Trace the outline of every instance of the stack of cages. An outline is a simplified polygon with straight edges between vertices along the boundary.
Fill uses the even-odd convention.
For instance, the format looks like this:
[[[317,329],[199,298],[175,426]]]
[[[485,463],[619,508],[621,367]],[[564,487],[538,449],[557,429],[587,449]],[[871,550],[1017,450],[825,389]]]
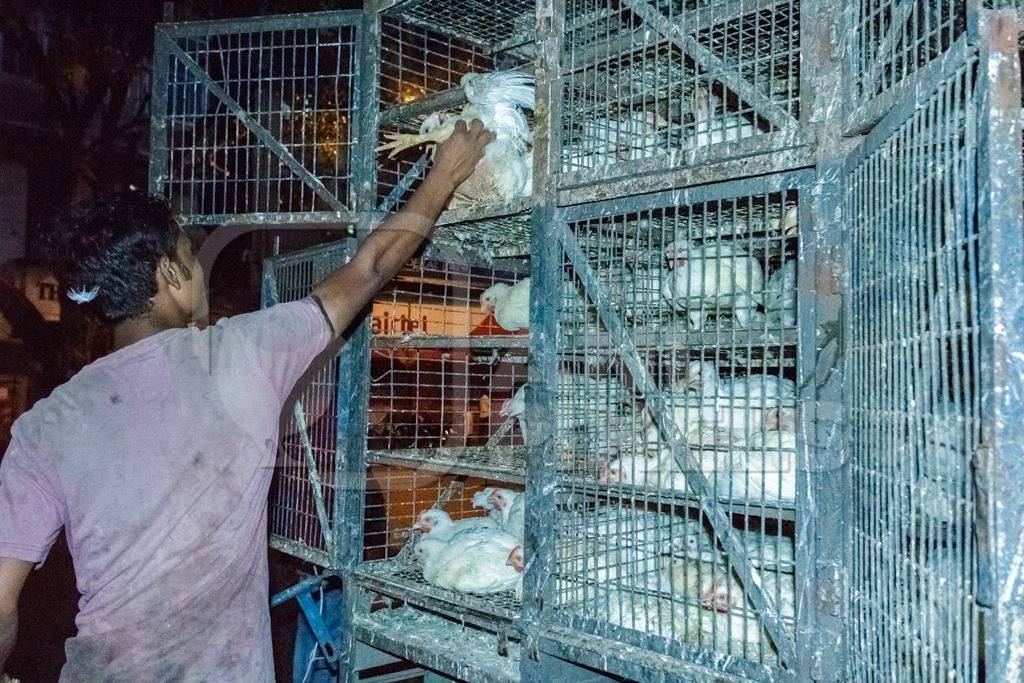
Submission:
[[[373,302],[372,315],[314,370],[289,409],[270,501],[270,545],[345,578],[349,670],[354,639],[463,680],[552,680],[536,666],[538,650],[626,677],[873,680],[1014,680],[1024,586],[1012,551],[1022,546],[1020,419],[1021,281],[1020,94],[1016,24],[973,0],[842,2],[850,38],[843,61],[846,133],[870,131],[851,152],[834,144],[822,165],[806,143],[812,121],[837,115],[804,85],[820,86],[821,53],[802,50],[799,2],[635,0],[502,1],[494,5],[425,0],[348,12],[160,26],[156,39],[150,190],[171,200],[186,225],[342,224],[367,228],[406,199],[429,163],[422,147],[375,159],[354,141],[416,132],[424,115],[461,108],[460,78],[468,72],[538,67],[538,198],[451,208],[430,243]],[[476,595],[428,582],[414,551],[420,513],[436,508],[455,519],[484,515],[496,488],[513,501],[525,486],[524,589]],[[263,305],[300,299],[353,252],[350,240],[267,260]],[[534,280],[529,331],[503,329],[481,299],[488,288],[524,282]],[[841,424],[838,455],[822,452],[824,423]],[[849,456],[848,478],[815,471],[815,464]],[[843,298],[843,310],[822,311],[823,289]],[[806,4],[804,15],[821,18],[825,3]],[[829,42],[824,23],[813,34],[819,48]]]
[[[769,3],[571,0],[564,5],[564,33],[550,38],[559,44],[558,86],[550,88],[559,110],[558,204],[549,221],[560,244],[545,260],[558,293],[544,303],[555,313],[537,337],[558,340],[544,367],[531,368],[531,377],[546,375],[559,417],[553,431],[551,481],[538,482],[536,489],[555,488],[548,501],[557,511],[552,537],[533,542],[544,591],[539,616],[548,633],[581,633],[608,650],[623,642],[617,673],[632,679],[667,673],[772,680],[794,665],[797,592],[807,580],[797,574],[797,543],[808,528],[806,482],[800,480],[806,445],[799,404],[814,400],[814,348],[798,324],[815,313],[806,296],[814,263],[813,236],[804,200],[814,179],[812,150],[801,122],[806,106],[801,97],[800,4],[795,1]],[[554,651],[566,656],[584,656],[564,637]]]
[[[473,592],[453,577],[427,572],[419,541],[433,533],[440,537],[445,516],[454,521],[486,516],[495,504],[506,505],[521,496],[526,476],[524,434],[519,425],[527,374],[531,182],[511,201],[468,202],[457,195],[441,217],[430,242],[374,301],[368,383],[363,560],[355,572],[354,628],[359,641],[457,677],[470,680],[518,680],[519,644],[514,624],[521,614],[521,597],[514,585],[492,592]],[[427,117],[457,115],[466,103],[461,83],[465,74],[515,70],[533,76],[534,3],[529,0],[504,0],[494,3],[415,0],[373,8],[380,42],[377,135],[382,146],[397,136],[418,134]],[[397,152],[380,150],[376,162],[376,196],[381,210],[399,209],[417,187],[429,165],[430,150],[422,144]],[[519,314],[503,316],[507,299],[519,299]]]
[[[1018,680],[1021,676],[1019,653],[1022,591],[1018,568],[1021,539],[1019,498],[1009,492],[1020,487],[1020,370],[1009,370],[1009,357],[1020,350],[1021,212],[1019,29],[1014,11],[991,12],[985,8],[1009,3],[946,2],[921,4],[897,1],[852,4],[853,32],[845,70],[850,99],[848,129],[870,131],[847,159],[843,209],[849,236],[846,345],[847,413],[851,485],[848,594],[849,650],[847,677],[851,680]]]

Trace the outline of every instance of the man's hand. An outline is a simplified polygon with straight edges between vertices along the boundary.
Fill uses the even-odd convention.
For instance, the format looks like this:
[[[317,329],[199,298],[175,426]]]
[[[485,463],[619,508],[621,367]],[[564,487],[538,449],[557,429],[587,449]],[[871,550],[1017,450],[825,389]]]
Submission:
[[[437,147],[432,173],[439,175],[452,182],[452,191],[470,176],[483,156],[485,147],[495,139],[495,134],[485,129],[480,119],[474,119],[468,127],[464,121],[460,120],[456,123],[454,133]]]
[[[433,167],[401,210],[387,219],[369,235],[350,262],[330,275],[314,289],[313,294],[319,297],[336,333],[341,334],[381,288],[388,283],[408,261],[431,231],[455,189],[472,174],[484,153],[484,148],[496,137],[478,120],[473,120],[468,128],[464,121],[457,122],[453,134],[437,148]]]

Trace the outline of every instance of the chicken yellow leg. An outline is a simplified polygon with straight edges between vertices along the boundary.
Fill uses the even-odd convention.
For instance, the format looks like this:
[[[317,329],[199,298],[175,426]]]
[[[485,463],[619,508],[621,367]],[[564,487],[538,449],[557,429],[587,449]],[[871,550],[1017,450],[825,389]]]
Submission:
[[[428,131],[416,134],[400,133],[385,133],[383,137],[387,142],[376,149],[377,152],[391,150],[387,158],[393,158],[398,154],[406,149],[424,144],[430,144],[434,146],[448,138],[454,131],[456,118]]]

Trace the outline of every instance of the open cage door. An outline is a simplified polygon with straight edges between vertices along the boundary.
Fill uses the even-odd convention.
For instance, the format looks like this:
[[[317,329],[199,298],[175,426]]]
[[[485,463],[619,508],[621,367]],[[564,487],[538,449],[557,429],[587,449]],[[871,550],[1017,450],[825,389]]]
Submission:
[[[149,192],[169,199],[184,224],[351,222],[356,210],[357,167],[362,159],[357,147],[360,127],[359,84],[363,52],[360,37],[361,11],[273,16],[249,19],[162,24],[156,27],[153,86]]]
[[[344,518],[343,507],[351,482],[345,474],[349,439],[352,432],[356,407],[351,400],[357,366],[355,344],[346,344],[326,362],[314,362],[313,372],[286,411],[283,423],[277,468],[270,493],[269,530],[271,547],[329,569],[335,569],[347,539],[337,538],[336,533],[347,533],[338,520]],[[325,277],[348,260],[354,248],[353,239],[335,244],[268,259],[264,267],[262,301],[264,307],[304,298]]]
[[[846,396],[851,488],[848,546],[849,680],[1021,680],[1020,655],[1011,652],[1021,633],[1021,449],[1021,284],[1024,279],[1021,238],[1020,92],[1016,23],[1013,13],[980,12],[976,43],[966,33],[948,51],[913,73],[913,83],[847,159],[844,190],[848,251],[846,294]]]

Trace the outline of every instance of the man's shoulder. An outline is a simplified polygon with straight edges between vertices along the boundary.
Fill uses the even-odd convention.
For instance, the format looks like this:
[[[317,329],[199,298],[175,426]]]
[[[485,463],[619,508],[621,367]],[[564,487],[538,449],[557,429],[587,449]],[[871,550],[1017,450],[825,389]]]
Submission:
[[[93,394],[97,394],[102,375],[93,368],[88,366],[57,387],[47,396],[39,400],[15,421],[11,429],[12,437],[18,440],[25,446],[35,450],[53,440],[53,436],[67,433],[82,425],[83,421],[87,421],[88,406],[95,401]]]

